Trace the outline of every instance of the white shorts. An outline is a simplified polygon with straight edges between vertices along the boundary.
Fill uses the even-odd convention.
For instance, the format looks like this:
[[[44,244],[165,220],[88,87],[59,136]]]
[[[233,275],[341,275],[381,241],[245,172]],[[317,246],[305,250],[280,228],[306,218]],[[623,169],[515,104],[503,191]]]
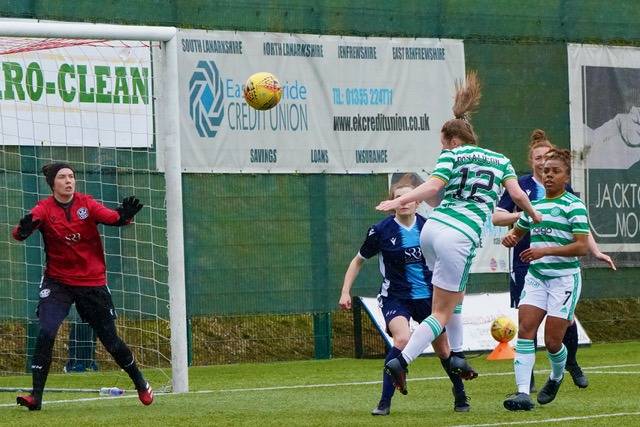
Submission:
[[[560,318],[572,321],[574,316],[574,311],[580,296],[582,283],[581,274],[577,273],[573,275],[547,279],[543,280],[537,278],[528,273],[525,277],[524,287],[520,297],[520,306],[525,305],[531,305],[546,311],[548,316]]]
[[[421,232],[420,241],[422,251],[428,267],[433,273],[432,284],[439,288],[455,292],[465,292],[470,268],[476,253],[476,246],[467,236],[455,229],[437,221],[427,220]]]

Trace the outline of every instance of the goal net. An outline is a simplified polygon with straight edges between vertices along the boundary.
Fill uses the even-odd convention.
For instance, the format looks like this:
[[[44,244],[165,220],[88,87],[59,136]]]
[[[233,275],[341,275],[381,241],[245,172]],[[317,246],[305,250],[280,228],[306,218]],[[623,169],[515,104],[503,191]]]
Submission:
[[[107,268],[107,281],[116,307],[118,332],[131,349],[143,371],[157,389],[171,389],[171,367],[172,363],[169,274],[169,256],[177,251],[168,248],[167,187],[163,165],[156,164],[156,155],[162,144],[160,133],[167,127],[166,115],[161,119],[157,93],[164,91],[163,64],[154,61],[152,50],[162,50],[163,41],[133,40],[115,37],[130,34],[84,24],[90,30],[84,38],[78,31],[78,26],[53,25],[61,37],[20,36],[0,38],[0,376],[24,375],[24,385],[30,386],[29,369],[38,330],[36,311],[45,257],[42,239],[38,231],[22,243],[12,240],[11,230],[36,202],[52,195],[41,171],[42,165],[57,161],[68,162],[76,170],[76,191],[88,194],[109,207],[116,208],[125,197],[134,195],[145,205],[131,225],[123,227],[100,226]],[[56,338],[51,374],[86,370],[117,371],[118,367],[73,307]],[[105,386],[132,387],[127,375],[122,371],[114,384],[96,383],[96,389]],[[65,387],[74,388],[74,376],[69,374]],[[75,29],[69,37],[64,36],[64,28]],[[32,23],[38,34],[42,27]]]

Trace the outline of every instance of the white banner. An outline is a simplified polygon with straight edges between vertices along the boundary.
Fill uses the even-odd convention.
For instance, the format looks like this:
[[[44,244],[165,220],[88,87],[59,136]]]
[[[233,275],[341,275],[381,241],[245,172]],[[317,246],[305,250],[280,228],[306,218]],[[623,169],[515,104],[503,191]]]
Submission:
[[[493,350],[498,343],[491,337],[491,324],[496,318],[504,316],[511,318],[518,326],[518,313],[517,309],[510,308],[510,293],[475,294],[466,295],[463,304],[463,351],[486,351]],[[370,317],[388,345],[393,345],[393,339],[387,334],[384,319],[376,298],[359,297]],[[576,317],[576,321],[578,329],[578,341],[579,345],[592,344],[590,339]],[[545,319],[538,330],[537,339],[538,347],[544,347],[544,336]],[[433,349],[431,345],[423,351],[423,355],[433,353]],[[411,330],[413,331],[418,324],[411,319]]]
[[[269,33],[180,30],[179,35],[179,62],[182,169],[189,172],[256,173],[364,173],[430,169],[441,149],[439,138],[441,124],[451,118],[455,81],[465,76],[463,41],[439,39],[368,38]],[[243,85],[250,74],[265,70],[276,75],[284,89],[280,103],[270,111],[257,111],[249,107],[242,98]]]
[[[151,147],[153,140],[152,93],[150,55],[150,49],[147,43],[135,42],[108,42],[94,41],[87,45],[63,47],[63,40],[49,39],[45,42],[34,39],[14,39],[2,38],[0,85],[0,145],[87,146],[120,147]]]
[[[571,147],[575,154],[572,181],[574,187],[583,195],[589,211],[592,231],[602,251],[640,253],[640,52],[640,48],[568,44],[568,54],[571,137]]]

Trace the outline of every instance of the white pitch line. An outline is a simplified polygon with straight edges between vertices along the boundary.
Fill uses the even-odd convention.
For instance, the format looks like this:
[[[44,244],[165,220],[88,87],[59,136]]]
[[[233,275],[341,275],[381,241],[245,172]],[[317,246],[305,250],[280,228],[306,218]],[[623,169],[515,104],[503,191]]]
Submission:
[[[635,364],[630,364],[610,365],[596,366],[586,367],[582,366],[581,368],[584,370],[595,369],[618,368],[629,367],[635,367],[640,366],[640,363],[633,363]]]
[[[302,384],[296,385],[229,389],[207,390],[192,391],[182,394],[205,394],[222,393],[243,392],[272,391],[296,389],[324,388],[381,384],[382,380],[368,381],[337,383],[313,384]],[[130,395],[115,397],[98,397],[71,399],[45,401],[44,405],[63,403],[68,403],[92,401],[112,401],[115,399],[122,399],[137,398],[137,394],[128,394]],[[582,367],[583,370],[594,369],[600,369],[618,367],[629,367],[640,366],[640,364],[623,364],[621,365],[606,365],[600,366]],[[412,382],[442,380],[450,379],[446,376],[435,376],[431,377],[427,377],[409,378],[408,381]],[[481,373],[481,377],[506,376],[514,375],[512,371],[508,372]],[[154,392],[155,396],[179,396],[180,394]],[[547,369],[535,370],[535,373],[540,373],[551,372]],[[17,406],[14,404],[0,404],[0,407],[12,407]],[[601,372],[592,372],[596,374]],[[601,373],[609,373],[605,371]]]
[[[575,416],[571,417],[553,418],[538,420],[516,421],[495,423],[483,424],[472,424],[458,425],[453,427],[488,427],[512,425],[541,424],[539,423],[555,423],[565,421],[572,421],[593,419],[600,418],[622,417],[627,416],[640,416],[640,412],[627,412],[623,413],[598,414],[585,416]]]

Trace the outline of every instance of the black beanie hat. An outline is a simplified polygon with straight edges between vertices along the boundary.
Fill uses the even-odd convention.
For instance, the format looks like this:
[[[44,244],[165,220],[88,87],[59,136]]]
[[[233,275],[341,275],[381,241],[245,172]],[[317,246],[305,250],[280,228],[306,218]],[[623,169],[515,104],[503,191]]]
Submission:
[[[58,172],[62,169],[66,168],[71,169],[75,175],[75,171],[73,167],[67,163],[63,162],[57,162],[49,164],[42,166],[42,173],[44,174],[47,183],[53,191],[53,189],[55,178]]]

